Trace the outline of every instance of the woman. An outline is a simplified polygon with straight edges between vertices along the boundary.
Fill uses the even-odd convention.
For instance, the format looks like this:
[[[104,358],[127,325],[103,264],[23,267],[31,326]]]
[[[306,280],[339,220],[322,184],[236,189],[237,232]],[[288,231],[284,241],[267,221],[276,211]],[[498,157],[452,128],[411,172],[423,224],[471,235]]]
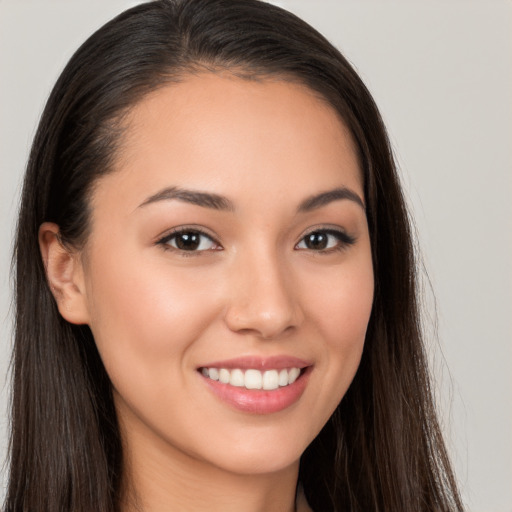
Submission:
[[[125,12],[96,32],[75,54],[57,82],[46,107],[33,145],[24,185],[16,245],[16,326],[10,480],[5,510],[316,510],[462,510],[460,501],[435,416],[422,347],[416,299],[414,259],[408,221],[385,130],[370,94],[344,58],[311,27],[277,7],[251,0],[152,1]]]

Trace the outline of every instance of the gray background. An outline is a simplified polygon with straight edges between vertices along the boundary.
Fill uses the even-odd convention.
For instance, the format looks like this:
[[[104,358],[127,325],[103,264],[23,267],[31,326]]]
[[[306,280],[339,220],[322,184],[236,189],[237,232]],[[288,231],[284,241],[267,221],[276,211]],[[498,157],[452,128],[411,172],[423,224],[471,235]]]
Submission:
[[[438,313],[437,342],[434,327],[428,326],[429,346],[442,421],[469,512],[512,512],[512,231],[512,43],[512,2],[504,0],[424,1],[283,0],[274,2],[300,15],[327,36],[353,62],[374,95],[387,123],[416,223],[424,261],[432,286],[433,294],[425,278],[427,317]],[[0,457],[6,454],[8,382],[7,375],[10,347],[10,303],[9,262],[20,182],[30,142],[47,94],[59,72],[78,45],[107,19],[137,2],[122,0],[0,0],[0,219],[0,341],[0,377],[3,385],[0,397]]]

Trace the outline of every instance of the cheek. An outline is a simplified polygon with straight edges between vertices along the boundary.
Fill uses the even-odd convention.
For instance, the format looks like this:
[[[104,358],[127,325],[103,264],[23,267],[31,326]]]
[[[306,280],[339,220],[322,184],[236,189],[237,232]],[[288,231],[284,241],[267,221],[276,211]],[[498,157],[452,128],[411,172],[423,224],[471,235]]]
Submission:
[[[90,276],[91,308],[91,329],[102,360],[115,392],[117,408],[122,418],[132,424],[131,418],[139,418],[133,424],[151,425],[150,430],[161,431],[161,436],[165,438],[165,425],[173,424],[175,412],[193,406],[182,399],[190,395],[190,379],[195,343],[212,322],[217,312],[216,299],[200,272],[196,273],[186,273],[170,269],[164,258],[138,260],[134,258],[126,261],[116,261],[114,265],[95,265],[95,274]]]
[[[320,373],[322,377],[322,387],[330,389],[330,393],[319,394],[324,400],[323,404],[319,399],[318,414],[325,423],[347,391],[358,369],[363,349],[368,324],[372,308],[374,288],[374,278],[370,256],[356,260],[355,264],[343,266],[331,271],[320,280],[317,275],[315,291],[311,296],[311,303],[310,317],[315,319],[315,330],[320,333],[320,337],[323,341]]]
[[[189,348],[209,324],[216,313],[215,299],[205,287],[205,280],[197,276],[186,275],[182,272],[172,271],[159,260],[147,259],[143,262],[134,259],[116,260],[114,265],[102,260],[102,265],[96,265],[94,273],[90,277],[87,295],[91,297],[89,305],[91,320],[90,326],[106,368],[113,382],[125,374],[158,375],[168,373],[170,363],[176,372],[186,362]],[[211,298],[205,301],[206,294]]]
[[[351,265],[341,266],[325,274],[321,280],[317,278],[312,294],[310,303],[315,310],[314,316],[319,327],[323,332],[327,344],[341,348],[362,345],[365,335],[372,308],[374,289],[374,279],[371,258],[368,256],[364,258],[356,259]]]

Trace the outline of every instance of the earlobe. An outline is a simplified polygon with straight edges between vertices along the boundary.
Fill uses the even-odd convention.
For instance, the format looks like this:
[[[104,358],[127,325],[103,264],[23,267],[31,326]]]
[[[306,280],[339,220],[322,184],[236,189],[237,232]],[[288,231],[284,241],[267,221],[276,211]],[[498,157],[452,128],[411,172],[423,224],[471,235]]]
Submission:
[[[59,228],[57,224],[46,222],[39,227],[39,244],[49,286],[57,303],[59,311],[63,318],[72,324],[89,324],[89,318],[86,298],[82,263],[78,252],[70,249],[63,244],[59,236]]]

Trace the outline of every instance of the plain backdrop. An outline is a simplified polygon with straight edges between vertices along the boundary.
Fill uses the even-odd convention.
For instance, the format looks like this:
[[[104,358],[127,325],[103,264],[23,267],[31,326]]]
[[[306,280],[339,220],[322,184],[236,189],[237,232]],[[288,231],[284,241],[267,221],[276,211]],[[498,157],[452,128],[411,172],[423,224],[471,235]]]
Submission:
[[[427,329],[439,409],[465,502],[470,512],[512,512],[512,275],[512,2],[504,0],[423,1],[349,0],[283,0],[274,2],[300,15],[327,36],[356,67],[376,99],[388,127],[415,220],[424,263],[434,292],[426,285],[427,316],[438,315],[437,342],[433,326]],[[2,384],[0,400],[0,456],[4,459],[7,447],[8,369],[11,341],[9,265],[20,183],[30,143],[46,97],[63,66],[81,42],[109,18],[138,1],[117,0],[0,0],[0,279],[0,376]]]

